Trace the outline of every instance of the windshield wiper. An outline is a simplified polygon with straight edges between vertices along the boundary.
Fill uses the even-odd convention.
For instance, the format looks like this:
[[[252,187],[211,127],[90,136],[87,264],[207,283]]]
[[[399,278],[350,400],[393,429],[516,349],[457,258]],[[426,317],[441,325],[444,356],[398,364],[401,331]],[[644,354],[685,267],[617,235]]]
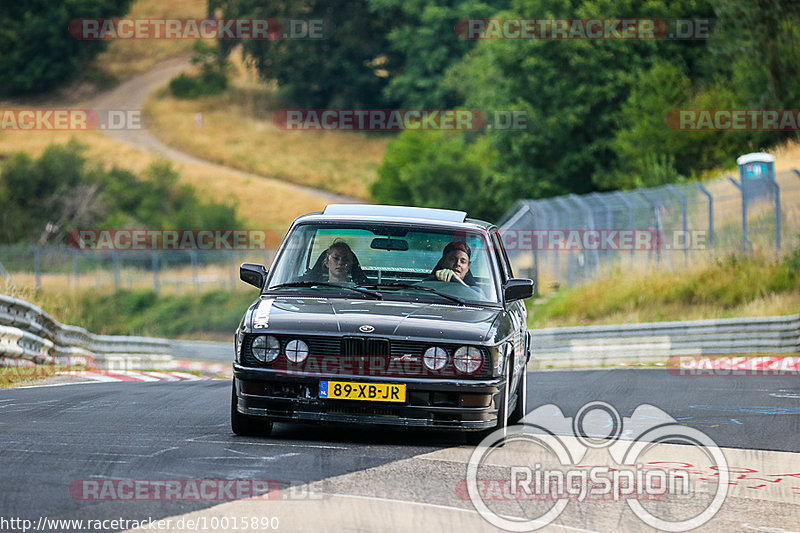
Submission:
[[[371,297],[375,299],[382,300],[383,298],[379,292],[372,291],[362,288],[321,281],[300,281],[296,282],[292,282],[280,284],[272,287],[269,287],[268,290],[273,290],[282,288],[299,287],[305,287],[322,286],[348,289]]]
[[[436,289],[430,287],[417,285],[403,282],[394,282],[387,284],[377,284],[361,285],[358,287],[367,287],[374,288],[379,290],[384,289],[404,289],[402,288],[412,289],[430,292],[436,295],[460,304],[461,305],[466,305],[466,301],[462,298],[444,293]]]

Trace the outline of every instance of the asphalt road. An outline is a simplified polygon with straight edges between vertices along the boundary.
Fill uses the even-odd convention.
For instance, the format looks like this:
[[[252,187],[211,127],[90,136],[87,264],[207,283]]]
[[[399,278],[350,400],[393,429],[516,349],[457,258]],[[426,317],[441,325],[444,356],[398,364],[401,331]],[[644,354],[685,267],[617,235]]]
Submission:
[[[277,425],[271,439],[244,438],[233,435],[229,427],[230,382],[224,381],[148,383],[101,383],[0,390],[0,531],[22,531],[2,519],[82,519],[158,519],[215,507],[220,501],[88,501],[74,495],[88,481],[206,479],[274,480],[282,484],[285,498],[294,486],[298,500],[310,485],[322,493],[345,497],[402,502],[448,513],[474,514],[470,502],[458,497],[455,488],[465,475],[465,457],[472,453],[459,434],[325,425]],[[554,403],[570,418],[587,402],[605,401],[627,418],[639,404],[654,404],[683,425],[703,431],[721,447],[800,452],[800,383],[793,377],[679,377],[662,370],[610,370],[530,373],[528,409]],[[788,496],[789,501],[771,505],[751,503],[757,513],[748,515],[752,523],[796,531],[800,518],[797,497]],[[560,530],[608,530],[596,524],[588,529],[585,511],[591,503],[562,516]],[[724,508],[714,530],[749,529],[738,516],[727,521]],[[639,530],[640,522],[611,513],[612,529]],[[311,515],[289,513],[311,530]],[[736,509],[748,509],[748,501],[742,500]],[[785,461],[800,455],[778,454]],[[51,528],[47,531],[67,531],[71,528]],[[796,462],[794,472],[800,472],[800,461]],[[390,523],[384,530],[396,530]]]

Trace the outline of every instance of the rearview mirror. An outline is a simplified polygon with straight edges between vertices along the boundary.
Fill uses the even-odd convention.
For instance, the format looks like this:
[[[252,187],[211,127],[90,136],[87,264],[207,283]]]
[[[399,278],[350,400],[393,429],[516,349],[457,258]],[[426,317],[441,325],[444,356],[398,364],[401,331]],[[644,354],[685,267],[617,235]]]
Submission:
[[[527,298],[533,295],[534,283],[532,279],[511,278],[503,286],[504,297],[506,301],[512,301]]]
[[[262,264],[244,263],[240,266],[240,279],[243,281],[260,289],[263,288],[267,274],[267,270]]]
[[[409,249],[408,241],[402,239],[384,238],[376,238],[372,240],[370,247],[373,249],[392,250],[405,251]]]

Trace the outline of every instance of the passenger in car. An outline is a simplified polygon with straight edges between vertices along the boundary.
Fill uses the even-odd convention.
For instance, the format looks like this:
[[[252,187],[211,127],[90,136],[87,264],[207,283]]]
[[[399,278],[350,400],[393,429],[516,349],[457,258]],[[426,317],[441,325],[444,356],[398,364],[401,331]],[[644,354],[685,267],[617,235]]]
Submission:
[[[450,281],[459,282],[466,286],[472,287],[477,289],[478,282],[470,272],[471,249],[464,241],[455,241],[450,243],[444,248],[442,257],[432,271],[431,276],[426,279],[448,282]]]
[[[300,277],[300,281],[353,282],[357,284],[367,284],[369,280],[362,270],[357,258],[350,247],[346,242],[337,240],[327,249],[321,253],[313,267]]]

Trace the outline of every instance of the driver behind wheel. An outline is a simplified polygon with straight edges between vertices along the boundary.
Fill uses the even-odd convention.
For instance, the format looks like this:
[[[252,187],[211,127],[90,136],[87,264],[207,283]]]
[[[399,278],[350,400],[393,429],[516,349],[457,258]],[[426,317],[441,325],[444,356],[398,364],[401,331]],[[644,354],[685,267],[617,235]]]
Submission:
[[[477,286],[478,282],[469,271],[472,250],[464,241],[455,241],[450,243],[444,248],[442,257],[434,268],[431,275],[428,279],[446,282],[458,282],[464,285],[475,289],[480,290]]]

